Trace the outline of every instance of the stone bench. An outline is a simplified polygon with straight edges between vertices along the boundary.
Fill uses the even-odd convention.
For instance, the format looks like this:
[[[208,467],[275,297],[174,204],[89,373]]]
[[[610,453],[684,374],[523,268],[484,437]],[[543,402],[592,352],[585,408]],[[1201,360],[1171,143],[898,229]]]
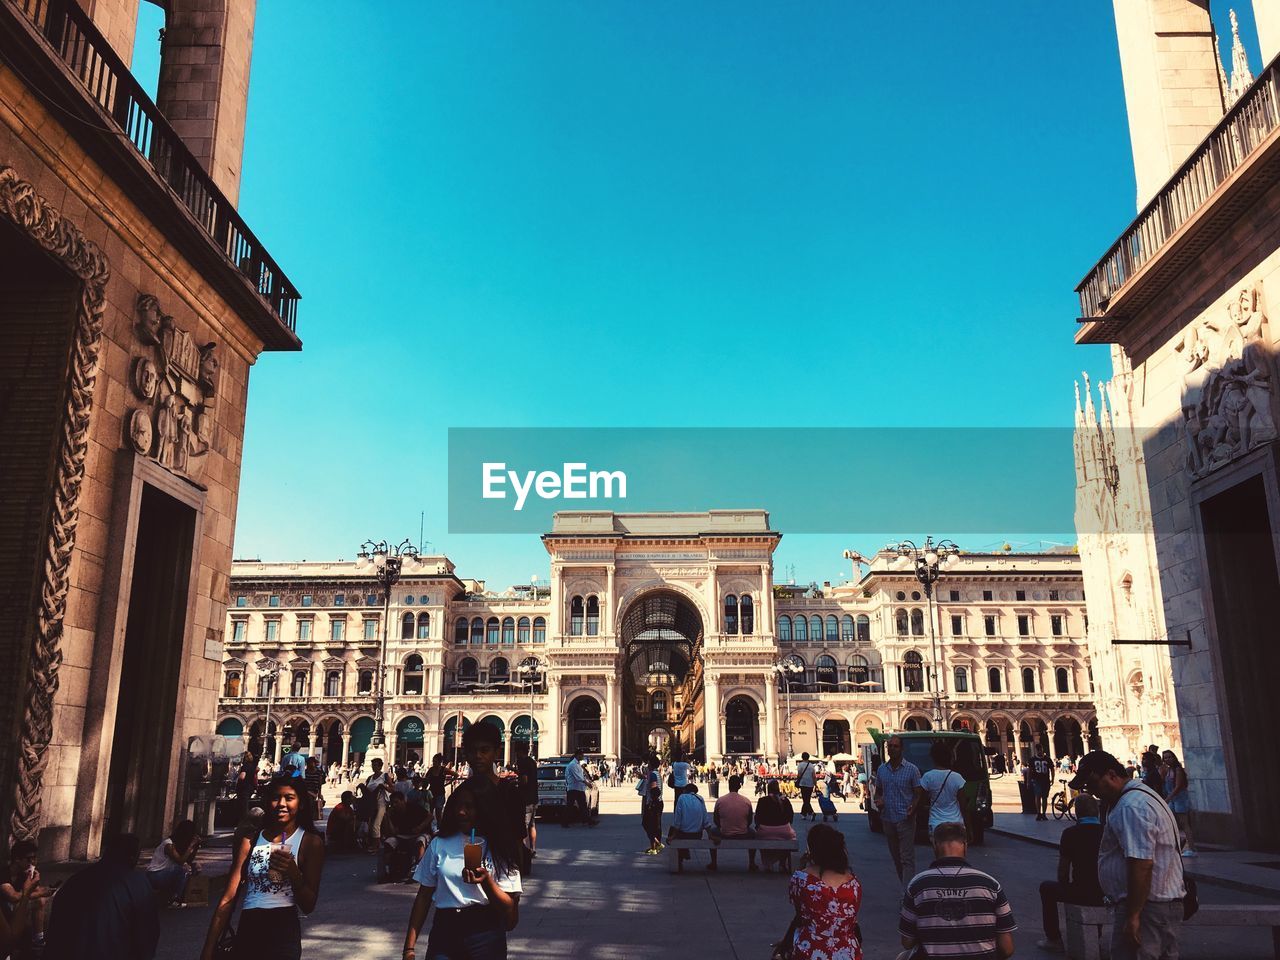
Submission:
[[[678,851],[685,850],[747,851],[752,850],[794,853],[799,849],[798,840],[751,838],[739,838],[715,840],[708,838],[696,839],[672,839],[665,844],[670,854],[669,873],[682,873],[682,864]]]
[[[1070,960],[1101,960],[1108,957],[1112,930],[1112,908],[1104,906],[1086,906],[1066,904],[1065,949]],[[1185,925],[1192,926],[1262,926],[1272,928],[1274,957],[1280,960],[1280,904],[1201,904],[1197,912]]]

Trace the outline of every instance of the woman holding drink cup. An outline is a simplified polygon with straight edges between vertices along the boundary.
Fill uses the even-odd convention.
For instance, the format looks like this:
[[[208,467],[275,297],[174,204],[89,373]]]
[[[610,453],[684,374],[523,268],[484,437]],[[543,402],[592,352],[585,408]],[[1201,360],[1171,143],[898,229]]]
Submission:
[[[419,932],[434,900],[436,909],[424,960],[504,960],[507,955],[506,933],[517,925],[521,880],[516,855],[510,848],[501,810],[493,806],[494,792],[479,792],[470,784],[464,784],[453,791],[441,819],[439,835],[432,840],[413,875],[420,885],[411,913],[404,946],[404,960],[414,960]]]
[[[227,887],[214,912],[200,960],[213,960],[218,943],[229,925],[237,897],[243,889],[244,901],[232,954],[235,960],[298,960],[301,956],[301,932],[298,912],[311,913],[317,901],[324,859],[324,845],[312,822],[313,807],[299,779],[283,778],[272,781],[265,792],[267,811],[262,831],[254,837],[241,838],[235,850]]]

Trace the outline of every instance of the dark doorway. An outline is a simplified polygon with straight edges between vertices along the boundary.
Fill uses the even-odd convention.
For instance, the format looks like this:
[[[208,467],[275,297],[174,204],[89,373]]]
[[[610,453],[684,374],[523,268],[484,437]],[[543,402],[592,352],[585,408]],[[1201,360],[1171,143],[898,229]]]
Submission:
[[[755,701],[746,696],[737,696],[730,700],[725,709],[725,753],[737,755],[753,755],[761,752],[757,736],[758,722],[758,711]]]
[[[1273,814],[1275,799],[1280,793],[1280,765],[1258,761],[1274,752],[1269,733],[1273,725],[1274,679],[1280,672],[1280,646],[1275,639],[1275,600],[1280,594],[1271,523],[1263,480],[1257,476],[1203,502],[1201,510],[1218,650],[1222,669],[1219,696],[1225,703],[1231,726],[1230,749],[1234,755],[1234,770],[1248,846],[1268,850],[1280,850],[1280,822]]]
[[[70,355],[74,337],[77,299],[82,285],[7,222],[0,222],[0,325],[5,341],[0,353],[0,501],[0,661],[5,667],[0,673],[0,821],[9,826],[27,673],[45,563],[59,442],[66,413]]]
[[[168,781],[182,662],[195,522],[195,511],[149,485],[144,485],[140,505],[131,588],[126,626],[107,793],[105,835],[120,831],[136,832],[145,843],[153,843],[165,835],[164,810],[169,793],[177,786]]]

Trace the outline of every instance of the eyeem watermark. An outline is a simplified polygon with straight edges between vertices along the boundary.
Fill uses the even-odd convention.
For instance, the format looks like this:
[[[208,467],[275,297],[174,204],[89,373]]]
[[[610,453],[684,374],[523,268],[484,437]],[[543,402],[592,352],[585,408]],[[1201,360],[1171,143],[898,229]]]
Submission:
[[[549,470],[520,472],[508,469],[506,462],[483,462],[482,467],[482,498],[487,499],[507,499],[509,485],[514,495],[514,511],[522,511],[531,491],[543,500],[564,499],[627,499],[627,478],[625,472],[618,470],[588,470],[586,462],[564,462],[559,473]]]

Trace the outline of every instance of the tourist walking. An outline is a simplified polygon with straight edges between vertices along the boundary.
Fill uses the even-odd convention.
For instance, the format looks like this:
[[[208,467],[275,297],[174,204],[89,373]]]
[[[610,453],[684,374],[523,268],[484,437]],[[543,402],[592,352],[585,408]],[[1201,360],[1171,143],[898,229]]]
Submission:
[[[433,757],[431,766],[426,770],[424,777],[431,796],[432,811],[437,822],[443,811],[446,800],[446,784],[457,779],[458,775],[451,767],[445,765],[443,754],[437,753]]]
[[[1098,857],[1103,830],[1098,815],[1098,801],[1088,793],[1082,793],[1075,799],[1075,811],[1079,822],[1066,828],[1060,837],[1057,880],[1041,882],[1039,890],[1042,906],[1042,918],[1045,938],[1037,942],[1038,948],[1052,952],[1063,952],[1063,945],[1058,913],[1058,904],[1102,905],[1103,896],[1098,877]]]
[[[757,801],[754,820],[756,837],[762,839],[796,840],[796,834],[793,826],[794,812],[789,800],[782,796],[778,782],[770,779],[765,787],[766,793]],[[788,851],[761,850],[761,858],[765,871],[769,873],[774,866],[778,866],[780,872],[791,867],[791,855]]]
[[[899,736],[891,736],[886,745],[888,760],[877,769],[874,802],[879,812],[885,838],[900,881],[905,884],[910,881],[915,872],[915,834],[917,809],[924,795],[921,785],[921,774],[916,766],[903,758],[903,742]]]
[[[815,781],[816,770],[808,752],[802,752],[801,759],[797,764],[796,773],[796,784],[801,793],[802,803],[800,814],[802,819],[809,820],[814,819],[815,815],[811,802]]]
[[[1098,875],[1103,894],[1115,905],[1110,957],[1114,960],[1154,960],[1177,957],[1186,891],[1176,820],[1163,799],[1141,781],[1126,779],[1124,767],[1110,753],[1095,751],[1082,757],[1070,786],[1078,790],[1086,790],[1109,806],[1099,850]]]
[[[314,819],[318,820],[321,818],[324,805],[323,792],[325,777],[318,758],[313,756],[306,758],[303,776],[307,791],[315,806]]]
[[[515,741],[514,748],[516,757],[515,764],[521,799],[523,806],[525,831],[524,842],[528,860],[536,856],[537,843],[536,826],[536,811],[538,800],[538,764],[530,755],[530,745],[528,741]],[[528,870],[529,863],[522,864]]]
[[[862,896],[861,884],[851,869],[844,835],[831,826],[816,823],[808,832],[806,866],[792,875],[789,887],[789,899],[795,909],[790,957],[794,960],[826,960],[830,958],[862,959],[862,947],[858,919]]]
[[[934,860],[929,868],[910,879],[902,903],[899,926],[902,945],[908,949],[902,957],[914,956],[920,947],[928,957],[963,957],[967,960],[1000,960],[1012,956],[1014,949],[1013,933],[1017,928],[1009,902],[999,882],[991,876],[969,865],[966,860],[967,834],[963,822],[941,823],[933,832]]]
[[[964,778],[952,769],[953,757],[953,748],[947,741],[940,740],[931,745],[930,756],[935,767],[921,776],[921,786],[929,802],[928,825],[930,836],[938,825],[945,822],[966,822],[960,794],[966,784]]]
[[[583,770],[582,761],[584,753],[582,749],[576,749],[570,762],[566,765],[564,773],[566,794],[566,807],[562,823],[563,827],[568,828],[572,822],[579,820],[591,826],[595,825],[587,801],[587,773]]]
[[[155,954],[159,938],[159,918],[155,893],[143,873],[136,869],[142,847],[134,834],[116,834],[106,839],[100,861],[65,880],[51,903],[49,923],[43,960],[150,960]]]
[[[445,807],[439,835],[432,839],[413,876],[420,886],[411,910],[404,943],[403,960],[415,960],[418,937],[433,902],[435,913],[424,956],[425,960],[505,960],[507,952],[506,934],[517,925],[521,882],[518,838],[511,838],[497,792],[478,790],[474,780],[455,789]]]
[[[299,911],[309,914],[314,910],[318,897],[325,856],[324,844],[313,825],[311,805],[299,780],[284,777],[273,780],[266,789],[267,815],[263,830],[254,838],[240,841],[233,855],[227,886],[214,912],[200,957],[204,960],[214,960],[215,951],[228,927],[237,898],[244,887],[244,897],[232,954],[235,960],[301,960],[301,934]]]
[[[643,852],[649,855],[660,854],[664,846],[661,839],[663,805],[661,776],[659,770],[659,761],[656,754],[651,754],[636,789],[641,798],[641,820],[648,842],[648,848]]]
[[[1163,796],[1174,815],[1182,837],[1182,857],[1194,857],[1198,855],[1193,846],[1190,817],[1189,783],[1185,768],[1173,752],[1167,749],[1162,755],[1164,766]]]
[[[1052,782],[1054,766],[1052,762],[1048,757],[1043,746],[1037,746],[1035,755],[1030,764],[1030,782],[1036,802],[1037,810],[1036,821],[1046,821],[1049,798]]]

